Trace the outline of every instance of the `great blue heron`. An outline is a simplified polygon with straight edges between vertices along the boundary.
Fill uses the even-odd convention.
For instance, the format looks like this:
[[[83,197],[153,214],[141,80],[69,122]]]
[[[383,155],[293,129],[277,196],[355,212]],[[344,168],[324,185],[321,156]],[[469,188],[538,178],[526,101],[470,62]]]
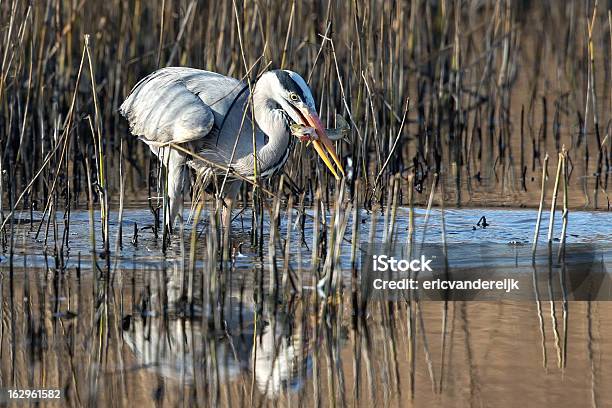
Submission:
[[[131,132],[145,142],[167,168],[167,191],[169,202],[166,224],[170,228],[181,211],[186,166],[193,168],[201,180],[208,184],[212,179],[226,175],[222,168],[230,167],[232,171],[221,193],[226,204],[237,197],[241,178],[232,177],[233,172],[247,178],[253,178],[256,170],[259,176],[268,178],[285,165],[294,144],[291,129],[298,125],[313,129],[313,133],[301,132],[298,137],[303,141],[309,140],[335,177],[340,178],[328,154],[343,175],[344,171],[332,144],[318,116],[312,94],[304,79],[297,73],[286,70],[272,70],[261,75],[253,87],[252,104],[249,104],[249,89],[244,82],[217,73],[184,67],[167,67],[154,72],[138,82],[120,108],[120,113],[128,120]],[[170,147],[169,143],[185,145],[204,160],[192,157],[184,151]],[[251,112],[256,122],[253,130]],[[228,215],[224,207],[224,219]]]

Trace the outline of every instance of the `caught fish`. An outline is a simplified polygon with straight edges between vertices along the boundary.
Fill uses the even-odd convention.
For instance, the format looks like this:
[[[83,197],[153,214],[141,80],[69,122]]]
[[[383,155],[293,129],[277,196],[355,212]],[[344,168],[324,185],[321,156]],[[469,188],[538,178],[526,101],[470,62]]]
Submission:
[[[290,126],[290,130],[292,135],[299,138],[302,142],[307,141],[316,140],[318,139],[315,128],[295,123]]]
[[[336,115],[336,128],[328,128],[325,130],[329,139],[333,141],[339,140],[344,138],[349,134],[350,127],[344,118],[340,115]],[[291,134],[299,138],[302,142],[307,141],[317,140],[318,137],[314,128],[300,124],[295,123],[290,126]]]

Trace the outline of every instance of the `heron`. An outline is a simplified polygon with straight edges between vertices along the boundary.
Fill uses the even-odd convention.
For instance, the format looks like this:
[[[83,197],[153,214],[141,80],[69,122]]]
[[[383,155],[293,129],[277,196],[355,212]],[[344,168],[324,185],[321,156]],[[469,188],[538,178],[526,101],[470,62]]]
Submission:
[[[214,187],[213,181],[222,179],[220,195],[224,203],[223,217],[225,223],[231,215],[232,203],[238,195],[241,182],[245,179],[253,180],[258,176],[265,179],[274,175],[285,165],[297,140],[311,144],[337,180],[345,173],[332,141],[319,119],[312,93],[305,80],[296,72],[281,69],[265,71],[251,87],[243,81],[217,73],[188,67],[167,67],[153,72],[137,83],[119,109],[120,114],[129,122],[130,132],[147,144],[166,169],[168,206],[164,211],[166,226],[171,230],[177,218],[182,216],[183,195],[188,168],[192,168],[203,186]],[[185,149],[176,149],[176,145],[185,146]]]

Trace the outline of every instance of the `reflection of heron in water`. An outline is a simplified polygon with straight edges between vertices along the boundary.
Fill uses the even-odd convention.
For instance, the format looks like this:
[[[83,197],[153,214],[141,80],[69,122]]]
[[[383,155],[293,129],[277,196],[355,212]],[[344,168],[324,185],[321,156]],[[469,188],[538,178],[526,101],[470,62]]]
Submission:
[[[232,380],[242,373],[253,369],[257,386],[261,393],[273,398],[283,391],[297,391],[302,388],[305,379],[310,373],[310,337],[307,330],[296,330],[291,313],[264,313],[263,320],[260,315],[256,325],[253,305],[249,305],[234,298],[228,298],[222,312],[222,330],[204,329],[203,324],[210,321],[211,314],[205,310],[203,320],[201,307],[196,316],[187,317],[176,308],[178,291],[172,275],[165,290],[170,305],[166,311],[167,318],[152,316],[151,310],[140,310],[140,314],[124,317],[123,338],[141,366],[154,371],[163,377],[193,383],[195,376],[207,378],[209,383],[215,378],[206,377],[206,373],[217,373],[220,382]],[[257,327],[256,353],[253,353],[255,327]],[[155,305],[156,295],[144,303]],[[159,291],[152,289],[154,294]]]

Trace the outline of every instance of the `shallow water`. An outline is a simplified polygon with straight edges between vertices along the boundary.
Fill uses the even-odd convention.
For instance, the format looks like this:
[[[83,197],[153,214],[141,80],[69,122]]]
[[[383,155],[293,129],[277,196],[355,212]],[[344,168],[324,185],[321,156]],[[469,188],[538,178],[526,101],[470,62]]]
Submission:
[[[123,250],[115,253],[116,214],[112,214],[110,273],[97,251],[97,268],[93,270],[88,212],[72,212],[64,261],[59,269],[54,256],[53,227],[45,244],[43,231],[37,240],[28,223],[18,226],[13,236],[15,252],[12,258],[5,252],[0,267],[1,320],[0,387],[61,388],[69,405],[125,405],[161,402],[176,405],[234,406],[239,403],[257,405],[390,406],[514,406],[518,405],[603,406],[612,398],[609,384],[612,379],[612,302],[575,302],[504,299],[493,302],[359,302],[359,284],[351,280],[350,242],[343,243],[339,265],[343,272],[344,289],[332,297],[320,297],[313,288],[319,275],[310,271],[313,224],[307,219],[302,240],[302,229],[292,229],[288,265],[298,285],[297,293],[269,291],[269,247],[265,246],[262,258],[249,244],[249,212],[245,212],[233,222],[231,263],[208,265],[206,222],[197,227],[204,232],[197,245],[193,274],[176,238],[165,256],[150,229],[142,229],[153,221],[147,209],[127,209],[124,215]],[[529,246],[537,213],[532,210],[456,209],[444,211],[445,238],[448,245],[473,243]],[[612,213],[570,212],[567,243],[587,243],[607,247],[612,241]],[[360,243],[367,242],[374,216],[376,220],[375,242],[384,238],[384,214],[362,213]],[[442,213],[438,208],[431,213],[423,242],[439,243],[442,239]],[[393,237],[398,243],[408,240],[408,210],[399,208]],[[415,211],[415,242],[423,240],[425,209]],[[283,247],[277,245],[277,267],[284,274]],[[545,240],[549,220],[544,215],[540,240]],[[137,245],[132,244],[134,223],[140,228]],[[561,232],[561,213],[556,216],[555,237]],[[285,240],[287,227],[283,213],[280,236]],[[60,242],[64,230],[59,224],[55,232]],[[264,242],[268,243],[269,225],[266,219]],[[489,226],[476,225],[484,215]],[[210,279],[212,269],[219,280]]]
[[[502,244],[517,243],[528,244],[532,242],[538,211],[529,209],[493,209],[471,208],[469,209],[444,209],[445,240],[450,244],[481,242]],[[155,239],[152,229],[153,217],[147,209],[132,208],[124,210],[121,252],[114,251],[118,229],[118,213],[112,212],[109,220],[112,258],[128,268],[132,262],[140,264],[180,256],[180,246],[175,235],[167,255],[162,254],[161,239]],[[57,229],[49,227],[50,231],[45,240],[46,222],[42,226],[40,234],[36,236],[42,213],[16,215],[16,232],[14,236],[14,262],[22,265],[26,256],[28,266],[47,266],[55,247],[55,235],[61,246],[64,234],[63,213],[57,212]],[[599,211],[573,211],[568,214],[567,243],[599,243],[612,241],[612,213]],[[87,263],[92,250],[88,211],[73,211],[70,215],[65,258],[66,265],[76,267],[79,262],[79,253],[82,263]],[[426,209],[416,208],[415,213],[415,242],[437,243],[442,241],[442,211],[433,208],[425,227]],[[244,249],[236,259],[238,266],[248,267],[256,256],[256,251],[249,251],[249,237],[251,222],[250,212],[235,213],[233,224],[233,246],[243,245]],[[298,219],[299,213],[293,210],[291,228],[293,245],[289,245],[293,263],[299,252],[310,263],[309,249],[312,241],[313,223],[307,219],[302,230]],[[396,242],[406,242],[409,238],[409,211],[405,208],[398,208],[393,237]],[[370,237],[373,214],[363,210],[361,214],[360,243],[366,243]],[[384,212],[379,212],[376,217],[374,242],[380,242],[385,236]],[[545,242],[548,230],[549,212],[543,211],[539,241]],[[100,214],[96,211],[94,217],[98,254],[103,248],[101,244]],[[555,214],[554,236],[559,237],[562,224],[562,212],[558,210]],[[350,240],[344,241],[341,261],[346,266],[350,252]],[[285,238],[287,232],[286,213],[281,213],[280,237]],[[264,236],[269,237],[269,219],[264,219]],[[132,244],[135,224],[138,229],[138,239],[136,244]],[[198,223],[198,234],[207,228],[206,222]],[[484,228],[477,225],[484,215],[488,225]],[[189,241],[190,226],[185,225],[186,245]],[[350,219],[346,231],[349,238],[352,224]],[[308,215],[314,214],[311,210],[305,210]],[[204,213],[200,219],[205,219],[208,214]],[[190,215],[186,210],[185,219]],[[5,253],[3,261],[8,261]],[[302,245],[296,244],[299,239]]]

